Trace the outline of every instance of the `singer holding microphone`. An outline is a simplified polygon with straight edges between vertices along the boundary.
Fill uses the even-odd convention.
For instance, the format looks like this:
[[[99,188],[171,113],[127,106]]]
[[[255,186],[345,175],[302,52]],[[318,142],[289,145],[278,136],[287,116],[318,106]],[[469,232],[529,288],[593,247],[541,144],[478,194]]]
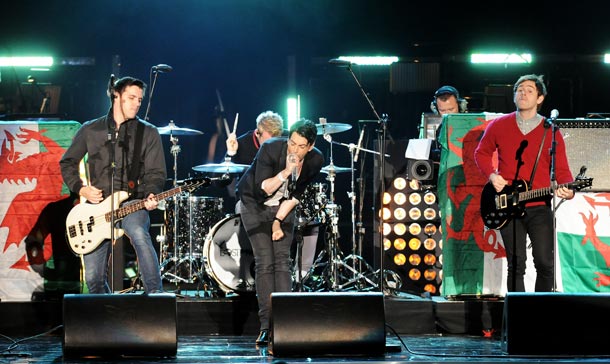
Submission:
[[[548,126],[553,120],[546,119],[538,113],[547,93],[542,76],[530,74],[519,77],[513,88],[513,100],[516,106],[516,111],[499,117],[488,124],[474,154],[476,164],[481,172],[488,177],[495,191],[499,192],[518,181],[524,181],[530,189],[547,189],[552,186],[551,175],[552,157],[550,153],[553,138],[551,134],[554,129]],[[526,267],[527,236],[530,237],[536,273],[535,292],[548,292],[554,290],[554,248],[553,214],[550,195],[544,195],[524,202],[524,216],[516,216],[500,228],[506,251],[508,268],[507,291],[525,292],[524,278]],[[561,133],[557,132],[555,136],[556,142],[555,155],[556,183],[566,184],[574,180],[569,167],[565,144]],[[563,199],[573,199],[574,191],[562,186],[554,190],[557,197]],[[497,150],[498,156],[498,166],[493,165],[492,156]],[[553,110],[551,119],[557,116],[557,110]]]
[[[324,158],[321,152],[314,146],[317,133],[316,125],[309,120],[300,119],[291,126],[288,138],[282,137],[271,138],[261,145],[252,164],[239,181],[236,187],[237,196],[241,203],[241,219],[252,245],[255,262],[255,284],[259,309],[260,333],[256,341],[257,345],[267,344],[269,339],[270,298],[271,292],[289,292],[292,288],[292,280],[290,268],[290,248],[292,243],[295,220],[294,210],[305,191],[308,184],[312,182],[319,173],[324,163]]]

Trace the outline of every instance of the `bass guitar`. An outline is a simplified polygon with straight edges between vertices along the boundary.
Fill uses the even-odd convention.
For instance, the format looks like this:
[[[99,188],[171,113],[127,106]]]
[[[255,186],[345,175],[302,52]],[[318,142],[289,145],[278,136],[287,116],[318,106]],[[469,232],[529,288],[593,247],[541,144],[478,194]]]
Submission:
[[[96,249],[104,240],[111,238],[112,204],[114,197],[114,206],[120,206],[121,202],[126,200],[129,196],[128,192],[124,191],[119,191],[108,197],[98,204],[81,203],[73,207],[69,213],[66,220],[66,234],[70,249],[77,255],[84,255],[89,253]],[[153,196],[158,202],[183,192],[191,192],[202,186],[208,186],[211,182],[211,178],[198,178],[186,180],[181,185]],[[114,221],[116,222],[123,218],[129,214],[145,208],[144,200],[140,200],[114,210]],[[123,229],[115,228],[115,238],[121,237],[124,233]]]
[[[485,226],[491,229],[499,229],[509,222],[512,218],[523,216],[524,212],[524,203],[529,200],[550,196],[554,190],[551,187],[529,190],[525,181],[518,181],[516,184],[506,186],[498,193],[490,182],[485,185],[482,191],[480,205],[480,211]],[[593,178],[581,178],[566,184],[558,185],[557,188],[564,187],[578,191],[587,187],[591,187]]]

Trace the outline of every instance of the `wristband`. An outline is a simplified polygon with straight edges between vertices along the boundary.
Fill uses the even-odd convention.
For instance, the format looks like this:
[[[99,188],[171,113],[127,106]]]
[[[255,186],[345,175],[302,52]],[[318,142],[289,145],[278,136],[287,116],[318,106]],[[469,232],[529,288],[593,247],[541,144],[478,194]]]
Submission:
[[[278,178],[282,183],[287,181],[287,178],[284,178],[281,172],[279,172],[277,176]]]
[[[281,219],[277,217],[274,217],[273,221],[274,220],[279,221],[281,223],[285,222]]]

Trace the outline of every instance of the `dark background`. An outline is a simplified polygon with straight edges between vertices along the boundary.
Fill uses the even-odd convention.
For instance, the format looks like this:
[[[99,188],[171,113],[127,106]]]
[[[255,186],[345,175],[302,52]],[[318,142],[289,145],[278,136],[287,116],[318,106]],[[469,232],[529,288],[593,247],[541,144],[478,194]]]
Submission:
[[[254,127],[257,114],[270,109],[286,115],[285,97],[301,95],[301,115],[318,123],[318,118],[352,125],[352,130],[331,135],[338,143],[357,143],[360,128],[366,124],[365,147],[373,149],[379,124],[357,122],[377,119],[354,79],[355,75],[380,115],[388,114],[387,133],[390,141],[417,137],[422,112],[428,112],[432,94],[442,84],[453,84],[469,102],[470,111],[512,112],[510,86],[522,73],[544,74],[550,92],[540,113],[544,115],[557,108],[561,118],[583,117],[588,113],[609,111],[607,106],[610,65],[601,63],[604,52],[610,52],[607,2],[589,1],[560,6],[555,2],[490,2],[352,1],[209,0],[143,1],[128,0],[92,1],[22,1],[5,2],[1,10],[0,55],[52,54],[57,59],[90,58],[92,65],[55,65],[49,73],[20,68],[0,68],[0,114],[33,113],[40,107],[40,96],[31,85],[23,85],[31,74],[39,84],[61,86],[57,112],[68,120],[87,121],[108,111],[106,88],[110,74],[136,76],[151,85],[151,67],[161,63],[172,65],[174,71],[158,75],[148,119],[157,126],[166,126],[171,119],[179,126],[204,131],[204,135],[179,137],[178,179],[193,175],[192,167],[209,162],[206,157],[209,138],[215,131],[219,91],[230,126],[239,112],[238,135]],[[368,234],[364,244],[368,257],[371,249],[373,185],[373,158],[370,154],[358,161],[356,175],[364,184],[363,207]],[[531,52],[535,58],[532,65],[470,65],[468,55],[473,51]],[[344,55],[397,55],[402,63],[388,67],[353,66],[353,75],[346,69],[327,64],[329,59]],[[350,172],[337,175],[336,198],[342,209],[340,223],[346,250],[351,248],[352,215],[347,193],[352,182]],[[335,165],[350,167],[348,148],[338,145],[332,148]],[[169,177],[173,175],[169,138],[165,136]],[[329,143],[319,137],[317,144],[331,162]],[[204,195],[223,195],[223,191],[205,190]],[[144,117],[149,97],[144,99],[140,115]]]

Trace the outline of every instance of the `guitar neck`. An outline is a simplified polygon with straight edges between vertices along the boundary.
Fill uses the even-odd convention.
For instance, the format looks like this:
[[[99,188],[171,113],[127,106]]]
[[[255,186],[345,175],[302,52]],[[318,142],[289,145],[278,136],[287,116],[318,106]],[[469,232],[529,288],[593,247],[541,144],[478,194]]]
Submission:
[[[521,202],[537,198],[547,196],[552,194],[553,188],[551,187],[546,187],[544,188],[537,189],[521,192],[519,194],[519,201]],[[565,184],[557,185],[556,189],[562,187],[564,187],[571,188],[572,184],[571,183],[567,183]]]
[[[115,215],[116,219],[121,219],[129,214],[139,210],[145,208],[145,200],[140,200],[140,201],[129,204],[128,205],[115,210]],[[158,201],[160,201],[175,195],[183,191],[183,186],[179,186],[160,193],[153,197]],[[109,221],[110,211],[107,215],[107,221]]]

